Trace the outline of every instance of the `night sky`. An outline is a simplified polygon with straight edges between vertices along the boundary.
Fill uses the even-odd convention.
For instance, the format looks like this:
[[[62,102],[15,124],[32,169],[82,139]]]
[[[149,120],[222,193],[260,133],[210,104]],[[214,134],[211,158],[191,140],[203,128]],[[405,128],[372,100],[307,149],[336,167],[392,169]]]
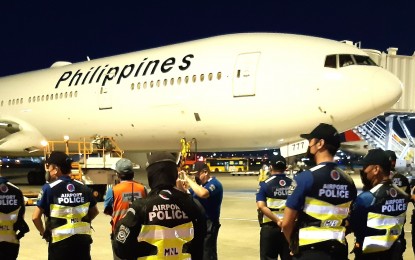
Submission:
[[[156,0],[116,1],[55,1],[47,4],[42,1],[30,1],[8,0],[0,2],[0,24],[1,28],[0,47],[0,76],[9,75],[49,67],[56,61],[65,61],[76,62],[113,55],[223,34],[243,32],[276,32],[302,34],[322,37],[337,40],[345,40],[360,41],[362,48],[369,48],[384,51],[389,47],[399,47],[398,54],[412,55],[415,50],[415,1],[294,1],[214,1],[160,1]]]

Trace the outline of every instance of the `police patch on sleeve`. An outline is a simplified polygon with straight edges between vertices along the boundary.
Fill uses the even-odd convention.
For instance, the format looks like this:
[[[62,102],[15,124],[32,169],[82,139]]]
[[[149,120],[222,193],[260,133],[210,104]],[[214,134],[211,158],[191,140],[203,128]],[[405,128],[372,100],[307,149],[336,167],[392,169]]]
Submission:
[[[120,226],[117,236],[116,235],[116,239],[117,241],[124,244],[130,233],[130,232],[129,228],[128,228],[123,225]]]
[[[209,190],[214,191],[215,190],[215,186],[216,185],[212,184],[209,186]]]
[[[297,184],[295,180],[293,179],[289,188],[288,189],[288,195],[291,195],[297,186]]]

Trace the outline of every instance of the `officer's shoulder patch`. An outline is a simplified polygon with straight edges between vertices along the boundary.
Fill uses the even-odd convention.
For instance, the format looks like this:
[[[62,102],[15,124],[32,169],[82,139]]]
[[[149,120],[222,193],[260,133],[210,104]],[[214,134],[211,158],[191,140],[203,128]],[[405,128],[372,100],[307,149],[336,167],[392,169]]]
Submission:
[[[0,185],[0,191],[3,193],[7,193],[9,189],[8,190],[8,186],[4,183],[3,183],[1,184]]]
[[[293,179],[290,186],[288,190],[288,195],[291,195],[297,186],[297,184],[295,180]]]
[[[212,191],[214,191],[216,188],[214,184],[211,184],[208,189]]]
[[[130,233],[130,229],[129,228],[124,226],[125,225],[121,225],[118,231],[118,233],[116,237],[116,240],[121,243],[125,243],[125,242],[128,237]]]

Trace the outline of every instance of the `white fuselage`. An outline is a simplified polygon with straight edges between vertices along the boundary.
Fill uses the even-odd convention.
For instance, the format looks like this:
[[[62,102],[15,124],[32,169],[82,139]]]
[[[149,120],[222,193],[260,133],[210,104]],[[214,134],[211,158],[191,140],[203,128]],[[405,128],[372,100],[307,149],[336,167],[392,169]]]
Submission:
[[[326,55],[347,54],[367,56],[367,54],[353,46],[330,40],[305,36],[284,34],[251,33],[226,35],[68,65],[0,78],[0,154],[22,152],[29,147],[40,147],[41,140],[62,140],[65,134],[73,140],[96,135],[113,136],[122,149],[132,151],[179,150],[181,138],[196,138],[199,151],[250,150],[274,148],[299,138],[299,134],[308,132],[321,122],[333,124],[339,131],[347,130],[381,113],[393,105],[400,97],[402,90],[400,81],[390,73],[377,66],[356,65],[334,68],[325,67]]]

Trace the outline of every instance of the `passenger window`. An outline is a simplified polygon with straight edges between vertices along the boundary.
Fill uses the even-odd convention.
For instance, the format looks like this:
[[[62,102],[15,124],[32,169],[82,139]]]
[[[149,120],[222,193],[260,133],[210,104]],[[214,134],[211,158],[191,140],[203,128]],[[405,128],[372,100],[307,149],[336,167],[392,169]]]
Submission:
[[[131,83],[131,90],[134,90],[134,83]]]
[[[160,80],[157,80],[157,84],[156,82],[157,87],[160,87]]]
[[[200,81],[203,82],[204,80],[204,74],[201,74],[200,77]]]
[[[137,89],[139,90],[141,87],[141,83],[139,83],[141,82],[137,83]]]
[[[154,82],[152,80],[150,83],[150,87],[153,88],[154,84]]]
[[[46,101],[50,100],[49,99],[49,95],[46,95]]]
[[[74,97],[77,97],[77,93],[79,92],[75,91],[74,93]]]
[[[170,82],[170,86],[171,84],[173,87],[174,83],[174,78],[171,78]]]
[[[185,79],[185,83],[187,84],[189,80],[189,76],[186,76]]]
[[[209,81],[211,81],[213,77],[213,74],[211,73],[209,73],[208,76]]]
[[[337,68],[337,55],[329,55],[325,57],[327,58],[326,59],[325,62],[324,67],[333,68]]]
[[[181,77],[178,77],[177,82],[178,85],[182,84],[181,83]]]
[[[58,97],[58,93],[55,94],[55,98],[57,101]]]
[[[340,67],[344,67],[349,66],[354,64],[354,62],[351,56],[351,55],[346,54],[342,54],[340,55],[339,56],[339,65]]]
[[[44,95],[41,96],[41,101],[44,101]]]
[[[52,93],[50,96],[50,100],[53,100],[54,95]]]
[[[165,86],[167,86],[167,79],[164,79],[163,84]]]
[[[28,103],[31,103],[31,97],[28,98]],[[2,100],[2,102],[3,102],[3,101]]]
[[[69,94],[69,97],[72,98],[72,93],[73,95],[72,90]]]
[[[221,72],[218,72],[217,75],[217,79],[220,80],[221,78]]]
[[[196,75],[193,75],[192,80],[194,84],[196,81],[196,77],[197,79]]]
[[[147,82],[144,82],[143,87],[143,89],[146,89],[147,87]]]
[[[8,103],[9,107],[11,104],[11,100],[9,100]]]
[[[37,96],[37,102],[40,102],[40,96]]]
[[[63,97],[63,93],[60,93],[59,98],[62,99]]]
[[[20,104],[23,104],[23,98],[20,99]]]

